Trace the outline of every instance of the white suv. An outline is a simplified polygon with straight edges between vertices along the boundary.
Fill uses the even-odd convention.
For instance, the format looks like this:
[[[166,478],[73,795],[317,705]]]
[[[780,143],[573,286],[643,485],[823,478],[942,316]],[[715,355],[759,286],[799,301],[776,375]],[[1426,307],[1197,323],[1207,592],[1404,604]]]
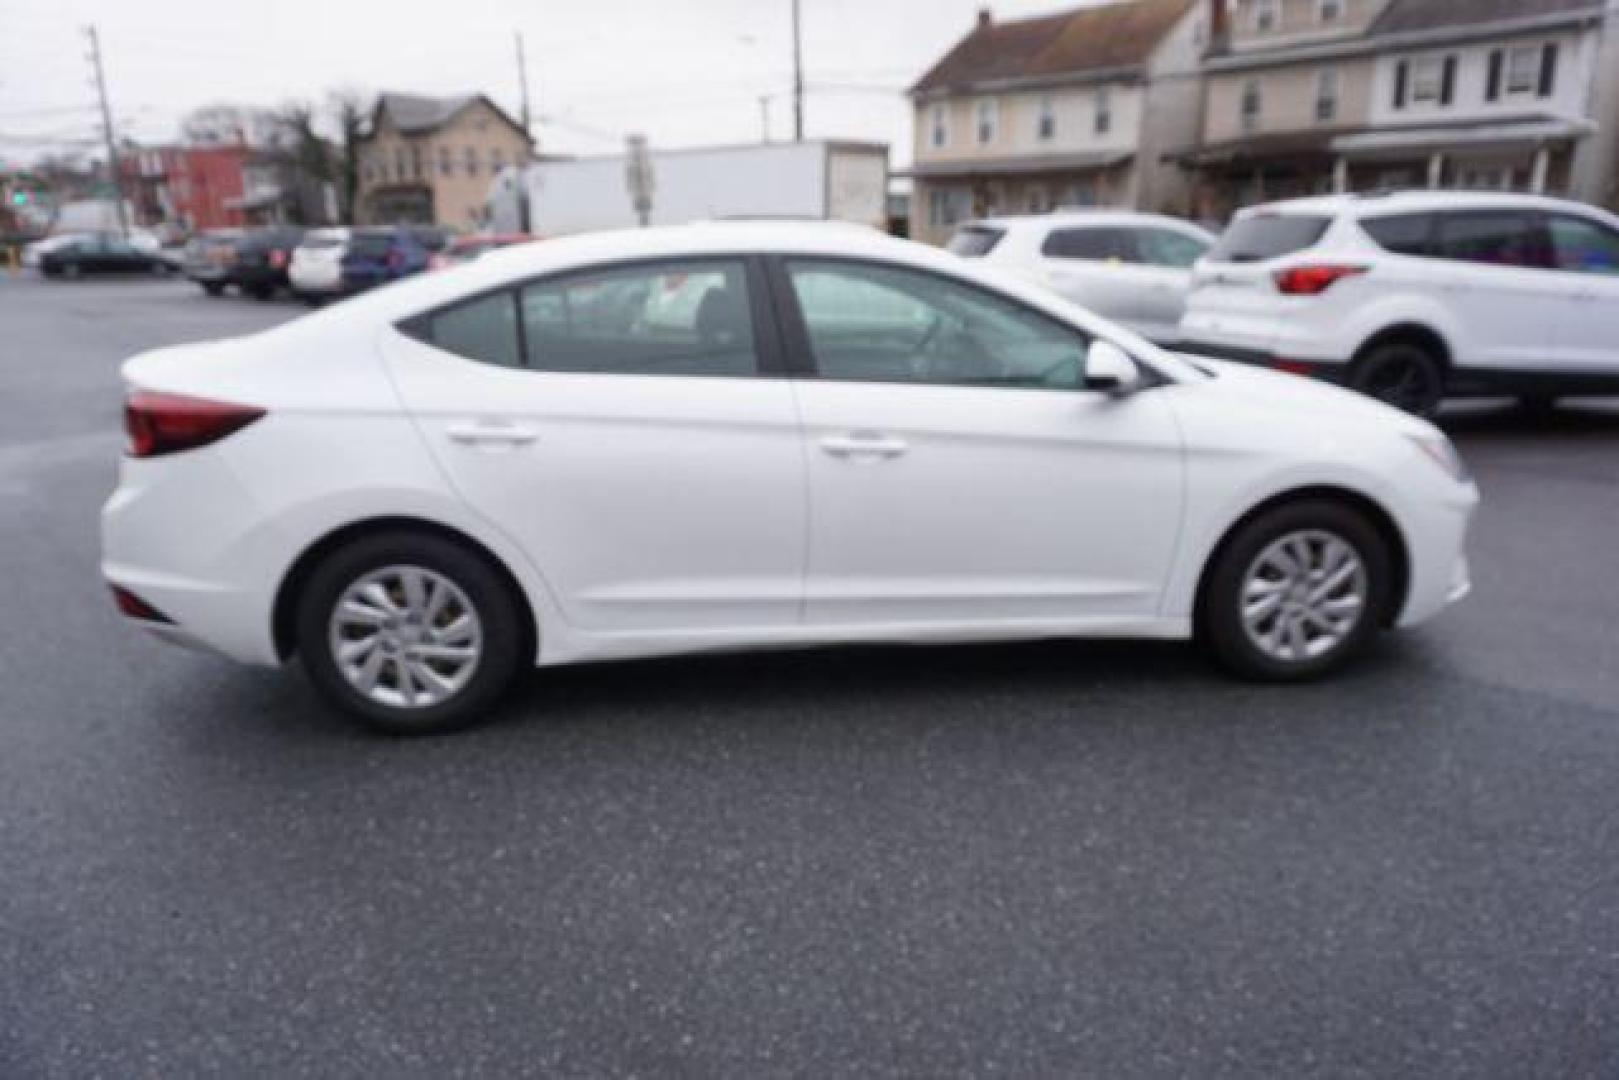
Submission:
[[[1182,350],[1331,378],[1417,414],[1431,415],[1445,396],[1506,394],[1543,407],[1559,396],[1619,393],[1619,218],[1590,206],[1542,197],[1501,193],[1416,192],[1384,195],[1347,195],[1285,201],[1243,210],[1194,272],[1194,286],[1181,326]]]
[[[1103,210],[997,217],[963,224],[946,247],[959,256],[983,259],[1049,288],[1066,298],[1161,345],[1174,345],[1191,282],[1191,268],[1215,241],[1213,235],[1186,221],[1162,215]]]

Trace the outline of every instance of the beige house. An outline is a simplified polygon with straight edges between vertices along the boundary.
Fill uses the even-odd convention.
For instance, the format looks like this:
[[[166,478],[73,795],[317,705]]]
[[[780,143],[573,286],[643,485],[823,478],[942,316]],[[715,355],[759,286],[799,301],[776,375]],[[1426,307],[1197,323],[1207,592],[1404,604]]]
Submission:
[[[532,156],[532,141],[520,124],[481,93],[441,99],[398,93],[379,94],[369,131],[359,153],[359,182],[356,218],[361,224],[430,223],[458,230],[482,226],[488,192],[497,173],[507,165],[524,163]]]
[[[1193,173],[1194,215],[1222,221],[1236,208],[1269,199],[1325,192],[1351,185],[1343,162],[1332,146],[1336,137],[1364,131],[1370,120],[1375,51],[1367,34],[1389,0],[1208,0],[1213,31],[1207,57],[1201,146],[1182,160]]]
[[[1040,212],[1064,205],[1109,205],[1184,213],[1189,209],[1186,173],[1173,160],[1195,147],[1200,109],[1199,57],[1208,35],[1206,0],[1132,0],[1034,18],[1000,23],[984,8],[972,30],[910,89],[914,114],[912,237],[941,244],[960,221],[998,212]]]

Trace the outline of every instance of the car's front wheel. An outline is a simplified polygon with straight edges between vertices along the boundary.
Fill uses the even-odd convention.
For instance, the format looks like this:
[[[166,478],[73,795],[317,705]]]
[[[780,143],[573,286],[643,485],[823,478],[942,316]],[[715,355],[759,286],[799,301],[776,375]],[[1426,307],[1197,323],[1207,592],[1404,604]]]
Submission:
[[[423,532],[399,531],[371,535],[344,546],[323,560],[306,581],[298,611],[297,638],[300,657],[316,686],[332,701],[373,728],[394,734],[425,734],[451,731],[479,719],[507,689],[523,665],[526,635],[518,599],[505,579],[483,557],[451,539]]]
[[[1199,632],[1222,664],[1242,676],[1271,681],[1296,681],[1324,674],[1350,658],[1373,637],[1392,588],[1392,558],[1378,530],[1357,510],[1335,501],[1307,500],[1277,506],[1243,523],[1221,548],[1207,574],[1199,611]]]

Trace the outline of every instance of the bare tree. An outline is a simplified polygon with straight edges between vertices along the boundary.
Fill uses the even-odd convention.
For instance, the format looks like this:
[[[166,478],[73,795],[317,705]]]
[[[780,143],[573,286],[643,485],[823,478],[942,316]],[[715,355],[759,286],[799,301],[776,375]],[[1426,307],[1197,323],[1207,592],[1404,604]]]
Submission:
[[[353,87],[347,87],[332,91],[328,96],[328,109],[336,127],[338,138],[338,161],[337,176],[339,199],[339,213],[342,221],[348,224],[357,224],[357,200],[359,185],[359,144],[368,131],[373,104],[371,95]]]

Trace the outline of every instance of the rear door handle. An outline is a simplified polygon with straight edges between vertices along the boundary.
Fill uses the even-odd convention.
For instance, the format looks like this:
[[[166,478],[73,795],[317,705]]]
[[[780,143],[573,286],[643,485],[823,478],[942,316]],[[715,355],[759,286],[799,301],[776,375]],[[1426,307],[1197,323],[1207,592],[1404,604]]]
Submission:
[[[538,436],[535,430],[519,425],[487,421],[451,424],[446,427],[446,434],[453,442],[468,446],[493,446],[514,447],[527,445],[536,441]]]
[[[820,444],[823,451],[837,458],[892,458],[904,454],[909,446],[904,440],[874,432],[858,432],[822,437]]]

